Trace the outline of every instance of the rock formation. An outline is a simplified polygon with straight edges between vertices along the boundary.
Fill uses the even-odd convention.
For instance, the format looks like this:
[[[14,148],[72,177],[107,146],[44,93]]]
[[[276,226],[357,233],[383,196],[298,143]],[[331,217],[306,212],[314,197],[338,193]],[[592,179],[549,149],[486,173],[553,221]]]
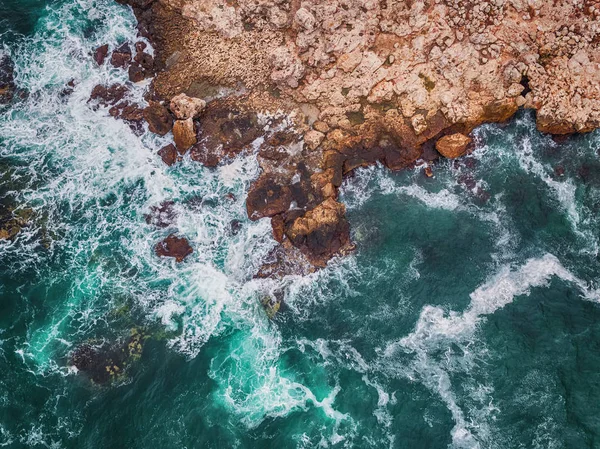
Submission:
[[[343,177],[356,168],[379,162],[395,171],[438,156],[459,157],[467,151],[470,131],[482,123],[507,121],[520,107],[536,110],[539,131],[556,134],[592,131],[600,125],[600,4],[595,0],[485,0],[477,3],[461,0],[168,0],[128,0],[138,17],[140,34],[149,37],[155,45],[157,74],[153,81],[151,98],[168,103],[177,119],[196,120],[178,105],[184,94],[208,101],[196,126],[196,144],[190,139],[177,146],[181,150],[189,145],[192,159],[211,166],[248,149],[259,136],[265,137],[257,156],[264,172],[249,192],[248,212],[251,219],[271,216],[275,238],[282,243],[276,259],[284,253],[305,259],[314,266],[323,266],[330,258],[351,248],[344,208],[336,199]],[[163,135],[171,130],[172,117],[144,112],[152,131]],[[433,175],[430,165],[425,174]]]

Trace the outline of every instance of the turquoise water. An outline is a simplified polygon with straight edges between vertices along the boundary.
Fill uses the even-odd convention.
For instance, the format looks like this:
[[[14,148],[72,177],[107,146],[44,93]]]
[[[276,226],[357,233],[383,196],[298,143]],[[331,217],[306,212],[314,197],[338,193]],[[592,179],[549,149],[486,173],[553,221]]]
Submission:
[[[532,115],[523,112],[507,126],[485,126],[476,131],[478,151],[464,163],[441,162],[434,167],[435,179],[426,179],[419,170],[392,174],[380,166],[359,170],[342,188],[358,252],[311,276],[280,281],[252,279],[263,257],[274,245],[268,220],[250,223],[245,214],[245,191],[260,171],[252,155],[210,171],[189,160],[167,169],[155,152],[168,140],[147,134],[140,138],[102,110],[92,111],[86,102],[95,83],[124,82],[125,73],[95,66],[89,54],[95,47],[135,39],[133,14],[109,0],[0,2],[2,46],[16,62],[17,84],[29,91],[28,99],[14,104],[0,114],[0,202],[36,211],[30,225],[13,241],[0,241],[0,447],[105,448],[316,448],[599,448],[600,356],[599,232],[600,134],[596,132],[558,143],[536,132]],[[71,366],[70,355],[78,345],[126,342],[133,332],[143,335],[143,352],[115,380],[98,386]],[[173,231],[188,237],[195,252],[181,264],[154,257],[153,244]],[[162,230],[146,223],[144,215],[163,201],[174,200],[177,219],[173,226]],[[284,287],[286,308],[272,321],[267,319],[259,299]],[[60,95],[71,78],[78,84],[70,97]],[[145,86],[136,86],[131,95],[141,101]],[[233,219],[243,222],[238,234],[230,232]],[[555,175],[555,167],[563,167],[565,176]]]

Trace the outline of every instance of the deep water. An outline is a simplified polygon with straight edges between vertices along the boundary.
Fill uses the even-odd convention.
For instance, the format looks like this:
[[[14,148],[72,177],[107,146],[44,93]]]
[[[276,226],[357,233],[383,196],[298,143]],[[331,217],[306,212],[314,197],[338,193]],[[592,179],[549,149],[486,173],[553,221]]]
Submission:
[[[100,44],[135,40],[133,13],[111,0],[0,0],[0,42],[16,63],[16,83],[30,95],[0,111],[0,205],[34,210],[32,221],[14,241],[0,241],[0,446],[13,448],[411,448],[600,448],[600,302],[599,286],[600,132],[572,137],[560,144],[536,132],[533,115],[523,112],[507,126],[484,126],[475,132],[478,150],[461,162],[441,161],[434,166],[435,178],[425,178],[419,169],[394,174],[381,167],[360,169],[341,189],[358,250],[310,277],[289,277],[282,281],[252,279],[263,257],[274,245],[268,219],[250,223],[245,214],[245,192],[260,170],[252,155],[212,170],[188,160],[167,169],[155,152],[169,139],[134,135],[126,124],[112,119],[104,109],[93,111],[87,101],[94,84],[126,81],[126,73],[95,65],[90,54]],[[96,347],[130,340],[132,335],[143,335],[141,355],[132,358],[124,373],[99,386],[71,366],[71,352],[84,342]],[[173,231],[188,237],[195,252],[181,264],[155,257],[152,245]],[[168,229],[146,224],[145,214],[163,201],[174,201],[178,220]],[[281,289],[285,290],[285,307],[271,322],[259,300]],[[72,78],[77,84],[71,96],[61,93]],[[134,86],[132,96],[141,102],[145,86]],[[232,232],[231,221],[241,221],[239,232]]]

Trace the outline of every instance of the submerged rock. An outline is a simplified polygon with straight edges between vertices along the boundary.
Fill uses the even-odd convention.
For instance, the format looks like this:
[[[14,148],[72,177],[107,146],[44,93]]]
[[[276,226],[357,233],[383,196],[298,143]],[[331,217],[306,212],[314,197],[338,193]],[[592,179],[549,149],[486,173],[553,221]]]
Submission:
[[[70,359],[70,363],[74,366],[81,372],[86,374],[94,383],[101,384],[120,379],[125,375],[126,371],[132,363],[140,359],[143,349],[143,344],[147,337],[146,335],[136,329],[132,329],[130,337],[110,344],[106,343],[98,344],[91,342],[87,342],[80,345],[71,353]]]
[[[0,240],[12,240],[20,233],[23,228],[29,226],[33,217],[34,213],[33,209],[29,208],[21,208],[16,210],[11,207],[0,206]]]
[[[165,228],[173,224],[177,216],[177,214],[174,209],[175,202],[171,201],[163,201],[160,205],[156,206],[152,206],[150,209],[150,213],[145,215],[145,219],[148,224],[152,224],[160,228]]]
[[[89,101],[96,101],[100,104],[106,106],[111,105],[115,105],[122,100],[129,90],[125,86],[116,83],[109,86],[100,85],[96,85],[93,89],[91,93]]]
[[[182,237],[178,237],[174,234],[172,234],[157,244],[155,248],[155,253],[160,257],[171,257],[175,258],[177,262],[181,262],[189,255],[193,252],[193,251],[187,239]]]
[[[14,65],[9,55],[0,52],[0,105],[10,103],[15,95],[16,89],[16,85],[14,81]]]

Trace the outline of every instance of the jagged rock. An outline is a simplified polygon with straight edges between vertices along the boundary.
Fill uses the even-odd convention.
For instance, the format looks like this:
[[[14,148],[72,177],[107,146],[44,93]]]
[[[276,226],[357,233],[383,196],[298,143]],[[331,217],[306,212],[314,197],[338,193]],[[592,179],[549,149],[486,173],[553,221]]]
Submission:
[[[171,99],[170,105],[170,109],[177,119],[184,120],[191,118],[196,118],[205,107],[206,103],[204,100],[197,98],[190,97],[184,94],[179,94]]]
[[[330,258],[351,249],[350,241],[349,226],[345,216],[345,206],[331,198],[329,198],[305,214],[297,218],[287,225],[285,234],[295,246],[301,250],[313,265],[320,267],[325,266]]]
[[[103,64],[108,53],[109,48],[108,43],[97,48],[94,53],[94,58],[95,62],[99,65]]]
[[[131,49],[128,43],[124,43],[119,47],[115,50],[113,52],[111,56],[111,63],[114,67],[123,68],[127,67],[130,63],[132,58],[132,54]]]
[[[310,150],[315,150],[322,142],[325,136],[323,133],[315,130],[309,130],[304,136],[304,141]]]
[[[453,159],[462,156],[466,151],[469,145],[472,141],[472,139],[460,133],[450,134],[437,140],[436,145],[436,150],[445,157]]]
[[[90,101],[96,101],[100,104],[106,106],[111,105],[115,105],[124,98],[128,91],[126,87],[122,85],[116,83],[110,86],[97,85],[94,87],[90,96]]]
[[[175,258],[177,262],[181,262],[194,251],[189,244],[187,239],[182,237],[180,238],[173,234],[172,234],[157,244],[155,248],[155,253],[160,257],[171,257]]]
[[[197,140],[195,126],[192,118],[191,117],[185,120],[176,120],[173,126],[173,131],[174,141],[177,148],[182,153],[186,151],[195,144],[196,144]]]
[[[135,83],[137,83],[143,81],[146,77],[146,72],[139,64],[135,63],[129,66],[128,72],[129,80]]]
[[[165,107],[158,103],[152,103],[144,109],[143,114],[144,118],[148,123],[150,132],[163,136],[169,132],[170,132],[173,127],[173,117]]]
[[[145,219],[147,224],[152,224],[159,228],[164,228],[168,227],[173,224],[177,216],[177,215],[174,209],[174,201],[164,201],[158,206],[151,206],[149,214],[145,214]]]
[[[292,199],[292,195],[290,189],[287,185],[283,185],[273,176],[261,176],[258,180],[251,188],[248,194],[246,204],[248,216],[252,220],[256,220],[265,217],[270,217],[284,212],[289,209]]]
[[[0,105],[7,104],[12,100],[16,90],[16,85],[14,81],[14,64],[9,56],[0,52]]]
[[[173,165],[178,159],[179,155],[175,145],[169,144],[158,151],[159,156],[162,158],[163,162],[169,166]]]
[[[134,58],[134,61],[139,64],[142,68],[146,70],[147,73],[151,73],[154,68],[154,58],[148,53],[139,50]],[[137,43],[136,46],[137,49]]]

